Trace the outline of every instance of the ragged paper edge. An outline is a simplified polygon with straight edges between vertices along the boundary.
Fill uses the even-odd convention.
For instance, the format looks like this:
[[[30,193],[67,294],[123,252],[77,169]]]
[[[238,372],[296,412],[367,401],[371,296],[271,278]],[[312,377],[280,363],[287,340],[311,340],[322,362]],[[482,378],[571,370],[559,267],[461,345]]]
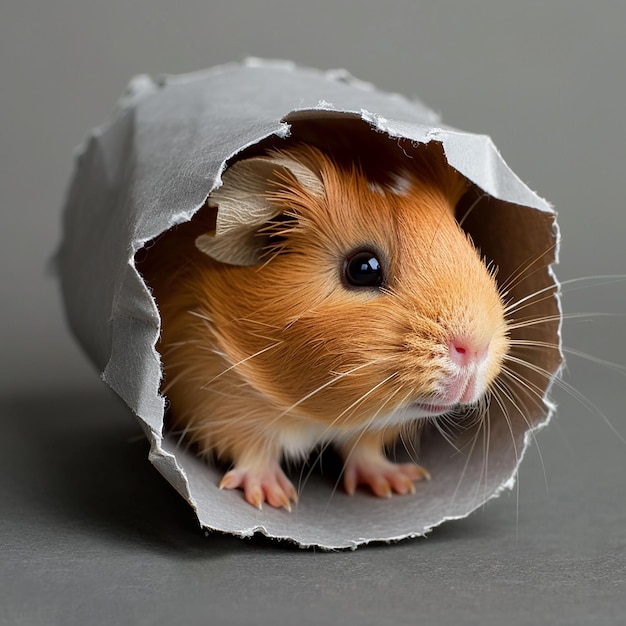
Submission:
[[[174,453],[164,450],[164,440],[167,436],[164,430],[166,396],[158,393],[157,397],[164,407],[160,419],[160,428],[156,429],[145,420],[140,409],[129,406],[139,421],[150,444],[149,461],[190,505],[199,518],[199,506],[193,496],[187,474]],[[174,214],[166,231],[178,224],[187,223],[204,206],[209,195],[222,185],[222,176],[229,162],[239,154],[268,138],[274,136],[281,140],[287,138],[291,132],[288,124],[283,123],[279,130],[244,144],[222,162],[211,188],[204,200],[189,211]],[[136,267],[135,254],[150,241],[141,239],[136,245],[128,261],[128,269],[143,285],[159,318],[154,339],[151,343],[151,356],[161,364],[161,356],[157,349],[161,328],[161,322],[157,304],[144,279]],[[136,81],[140,88],[135,92],[131,91],[132,98],[153,92],[146,84],[142,76]],[[102,379],[119,395],[119,391],[106,374],[113,357],[113,350],[112,355],[102,375]],[[245,531],[238,536],[245,538],[264,530],[260,528],[249,532]],[[199,519],[201,526],[206,529],[230,532],[204,525]],[[162,365],[157,389],[160,389],[163,377]]]

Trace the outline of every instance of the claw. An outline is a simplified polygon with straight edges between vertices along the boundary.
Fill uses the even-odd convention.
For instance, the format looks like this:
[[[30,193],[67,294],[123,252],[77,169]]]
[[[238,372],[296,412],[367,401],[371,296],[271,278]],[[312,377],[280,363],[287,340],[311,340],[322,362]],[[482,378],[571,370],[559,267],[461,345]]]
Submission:
[[[264,502],[275,508],[283,508],[291,513],[291,503],[297,503],[297,493],[293,485],[285,475],[278,463],[272,463],[266,467],[256,468],[235,467],[224,475],[219,484],[219,489],[242,489],[246,501],[260,511]]]

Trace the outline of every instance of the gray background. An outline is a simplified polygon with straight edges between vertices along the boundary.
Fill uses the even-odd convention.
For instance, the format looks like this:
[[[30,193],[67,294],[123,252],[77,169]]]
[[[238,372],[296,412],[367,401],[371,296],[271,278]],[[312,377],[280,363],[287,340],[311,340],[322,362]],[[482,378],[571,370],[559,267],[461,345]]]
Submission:
[[[101,383],[65,328],[55,282],[44,268],[59,239],[59,209],[72,165],[72,149],[105,117],[133,74],[181,73],[252,55],[283,58],[322,68],[343,67],[385,89],[416,95],[441,113],[448,123],[470,131],[489,133],[519,177],[557,206],[563,237],[560,279],[626,272],[624,192],[626,169],[626,37],[626,5],[622,0],[594,2],[340,1],[108,0],[0,0],[0,41],[1,347],[2,351],[0,465],[0,623],[5,624],[284,624],[290,623],[401,624],[617,624],[626,622],[626,458],[623,373],[572,355],[565,383],[576,391],[556,389],[559,414],[526,457],[517,487],[466,520],[448,523],[424,539],[337,553],[303,551],[261,539],[247,541],[199,532],[190,510],[146,462],[147,448],[131,415]],[[595,279],[566,287],[566,312],[592,314],[565,322],[565,345],[598,358],[626,364],[623,319],[626,285]]]

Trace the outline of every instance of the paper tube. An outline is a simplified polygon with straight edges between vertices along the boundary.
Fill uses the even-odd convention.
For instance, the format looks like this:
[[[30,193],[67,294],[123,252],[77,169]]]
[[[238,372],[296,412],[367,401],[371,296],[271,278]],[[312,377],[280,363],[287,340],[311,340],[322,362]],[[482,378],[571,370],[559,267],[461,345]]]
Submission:
[[[153,80],[143,75],[134,79],[108,122],[93,131],[79,153],[64,212],[64,235],[57,259],[67,316],[74,333],[107,382],[136,414],[150,442],[150,461],[194,508],[203,527],[246,537],[256,532],[308,546],[343,548],[422,535],[445,520],[462,518],[512,484],[520,461],[535,429],[547,423],[554,408],[546,396],[561,365],[559,288],[551,269],[558,253],[558,230],[553,209],[512,174],[488,136],[466,133],[442,124],[434,113],[420,103],[395,94],[383,93],[341,71],[322,72],[285,63],[251,60],[196,73]],[[528,350],[519,357],[531,365],[509,364],[515,374],[526,381],[502,407],[492,401],[489,414],[490,438],[460,431],[450,443],[433,428],[423,435],[419,461],[432,472],[432,481],[417,483],[417,494],[379,499],[362,490],[350,497],[335,487],[336,476],[311,475],[292,513],[266,506],[260,512],[245,502],[239,492],[217,489],[222,472],[199,459],[163,431],[165,400],[160,394],[161,368],[156,346],[161,325],[157,307],[136,266],[136,256],[153,239],[176,224],[190,220],[220,183],[225,168],[236,156],[292,137],[319,142],[330,136],[348,138],[361,153],[373,142],[392,139],[408,146],[440,141],[449,164],[475,185],[479,200],[463,224],[484,256],[499,266],[498,280],[512,279],[508,298],[515,301],[539,291],[516,315],[524,320],[545,315],[548,321],[515,330],[513,337],[551,343],[555,349]]]

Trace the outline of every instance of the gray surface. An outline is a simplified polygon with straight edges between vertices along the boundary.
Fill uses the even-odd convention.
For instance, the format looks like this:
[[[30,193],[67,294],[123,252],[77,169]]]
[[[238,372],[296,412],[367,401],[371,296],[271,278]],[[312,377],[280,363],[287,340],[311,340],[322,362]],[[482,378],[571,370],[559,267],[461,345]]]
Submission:
[[[2,514],[0,518],[0,624],[209,623],[213,624],[286,623],[587,624],[619,624],[626,614],[626,448],[597,413],[560,391],[558,417],[538,438],[544,469],[535,446],[523,464],[519,488],[464,521],[449,523],[425,539],[332,554],[305,552],[259,540],[245,542],[221,536],[202,537],[185,505],[147,463],[145,443],[130,441],[139,431],[124,406],[103,387],[70,338],[61,317],[55,284],[41,270],[59,237],[59,208],[71,164],[71,151],[91,126],[102,121],[131,74],[186,71],[250,55],[287,57],[318,67],[343,66],[386,89],[418,94],[456,127],[490,133],[515,172],[558,207],[563,235],[561,279],[626,271],[623,183],[626,161],[625,5],[621,2],[502,3],[494,1],[419,3],[275,2],[188,2],[25,2],[0,5],[1,144],[0,191],[2,202],[1,257],[2,435],[0,442]],[[624,437],[623,376],[572,357],[568,381],[599,407]],[[621,318],[595,316],[592,320],[567,322],[565,344],[608,360],[625,363],[626,339]],[[595,285],[566,295],[568,312],[622,313],[626,296],[625,285]],[[113,474],[104,473],[105,457],[116,460]]]

